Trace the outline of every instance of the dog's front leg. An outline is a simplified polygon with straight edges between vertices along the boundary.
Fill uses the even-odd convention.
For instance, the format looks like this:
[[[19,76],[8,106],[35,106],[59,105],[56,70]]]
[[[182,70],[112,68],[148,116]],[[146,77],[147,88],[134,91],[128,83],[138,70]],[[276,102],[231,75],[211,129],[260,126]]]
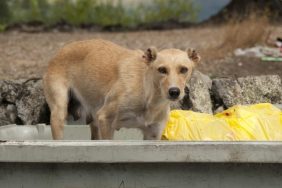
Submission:
[[[144,137],[143,135],[143,138],[145,140],[160,140],[166,123],[164,122],[160,122],[162,123],[156,123],[149,125],[142,129]]]
[[[99,135],[99,139],[109,140],[113,139],[114,134],[114,130],[116,130],[112,127],[112,123],[114,119],[114,116],[111,108],[106,108],[108,107],[104,106],[97,112],[95,120],[95,124],[98,128]]]

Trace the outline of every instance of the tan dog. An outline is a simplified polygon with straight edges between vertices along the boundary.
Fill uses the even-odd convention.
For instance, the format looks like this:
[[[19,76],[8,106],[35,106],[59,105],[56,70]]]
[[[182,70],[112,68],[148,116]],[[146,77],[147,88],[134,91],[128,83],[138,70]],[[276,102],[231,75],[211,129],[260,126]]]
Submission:
[[[159,52],[153,47],[148,49],[146,52],[130,50],[104,40],[90,40],[86,41],[76,42],[67,45],[51,60],[46,74],[44,77],[44,90],[47,101],[51,111],[51,126],[53,139],[63,139],[63,132],[64,124],[68,111],[68,104],[74,96],[76,104],[72,112],[75,116],[79,116],[81,107],[86,111],[91,130],[91,139],[112,139],[114,131],[122,127],[133,128],[138,128],[142,130],[144,135],[144,139],[160,139],[163,130],[166,123],[170,107],[170,102],[180,100],[184,95],[184,89],[186,81],[190,78],[193,68],[200,59],[199,55],[193,50],[190,49],[186,52],[176,49],[167,49]]]

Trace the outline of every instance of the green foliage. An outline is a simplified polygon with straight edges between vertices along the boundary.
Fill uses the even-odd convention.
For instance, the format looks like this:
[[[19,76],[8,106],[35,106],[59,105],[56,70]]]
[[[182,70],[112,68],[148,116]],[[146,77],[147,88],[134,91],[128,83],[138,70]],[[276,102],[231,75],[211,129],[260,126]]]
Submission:
[[[114,26],[131,27],[135,25],[134,20],[135,22],[134,16],[135,18],[134,12],[131,12],[130,9],[126,9],[123,5],[121,1],[122,0],[119,0],[117,4],[114,7],[111,1],[105,1],[100,4],[94,8],[92,17],[95,24],[103,26]]]
[[[156,22],[175,21],[183,22],[188,21],[195,21],[196,19],[196,9],[193,5],[191,1],[187,0],[154,0],[152,4],[144,7],[147,9],[147,13],[144,15],[144,19],[143,22],[148,23]]]
[[[6,30],[7,25],[5,24],[1,24],[0,22],[0,32],[2,32]]]
[[[49,11],[51,12],[51,16],[48,21],[49,23],[53,24],[58,22],[63,21],[71,25],[78,26],[82,24],[90,24],[91,22],[90,18],[93,13],[93,9],[96,5],[96,1],[94,0],[81,0],[77,1],[63,0],[59,0],[54,2],[52,9]]]
[[[148,3],[140,3],[134,6],[122,4],[122,0],[117,1],[109,0],[8,0],[0,0],[0,25],[2,20],[2,24],[9,25],[19,23],[32,23],[37,22],[47,26],[51,26],[63,22],[73,26],[92,25],[97,25],[103,27],[119,26],[125,28],[135,28],[142,24],[150,24],[156,22],[160,23],[161,22],[173,21],[178,22],[188,22],[195,21],[197,10],[194,6],[191,0],[153,0]]]
[[[0,0],[0,32],[1,32],[5,31],[7,26],[6,23],[8,23],[10,16],[10,11],[8,5],[8,0]]]
[[[10,17],[10,11],[8,5],[8,0],[0,0],[0,24],[3,23],[1,24],[8,22]]]
[[[49,5],[47,1],[48,0],[10,0],[9,3],[9,5],[10,11],[12,15],[10,21],[10,23],[18,23],[37,22],[44,22],[48,13]]]

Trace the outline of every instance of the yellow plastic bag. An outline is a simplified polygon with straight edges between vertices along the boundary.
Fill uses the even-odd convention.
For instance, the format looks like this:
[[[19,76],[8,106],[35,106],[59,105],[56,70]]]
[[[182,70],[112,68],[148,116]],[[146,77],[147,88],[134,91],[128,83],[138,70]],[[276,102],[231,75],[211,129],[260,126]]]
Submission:
[[[259,104],[247,106],[235,106],[226,110],[214,116],[225,120],[229,124],[230,128],[234,131],[236,140],[256,140],[267,141],[282,140],[282,123],[281,118],[282,114],[280,110],[272,105],[268,103]]]
[[[163,133],[162,139],[167,140],[182,140],[199,141],[203,140],[207,141],[218,140],[222,140],[226,141],[230,140],[234,140],[234,135],[228,124],[222,119],[213,116],[213,115],[189,111],[177,110],[173,110],[170,114],[169,120]]]
[[[184,140],[197,141],[201,140],[208,141],[223,141],[258,140],[282,140],[282,113],[279,109],[268,103],[263,103],[249,106],[235,106],[224,111],[214,116],[209,114],[199,113],[189,111],[177,110],[171,111],[168,123],[162,135],[162,139],[167,140]]]

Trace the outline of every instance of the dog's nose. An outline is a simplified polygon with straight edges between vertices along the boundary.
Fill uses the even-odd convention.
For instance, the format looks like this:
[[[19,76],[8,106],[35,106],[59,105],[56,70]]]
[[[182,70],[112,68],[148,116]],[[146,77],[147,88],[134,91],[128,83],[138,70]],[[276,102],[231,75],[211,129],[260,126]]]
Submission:
[[[170,98],[175,99],[179,97],[180,93],[180,89],[176,87],[173,87],[169,89],[169,94]]]

